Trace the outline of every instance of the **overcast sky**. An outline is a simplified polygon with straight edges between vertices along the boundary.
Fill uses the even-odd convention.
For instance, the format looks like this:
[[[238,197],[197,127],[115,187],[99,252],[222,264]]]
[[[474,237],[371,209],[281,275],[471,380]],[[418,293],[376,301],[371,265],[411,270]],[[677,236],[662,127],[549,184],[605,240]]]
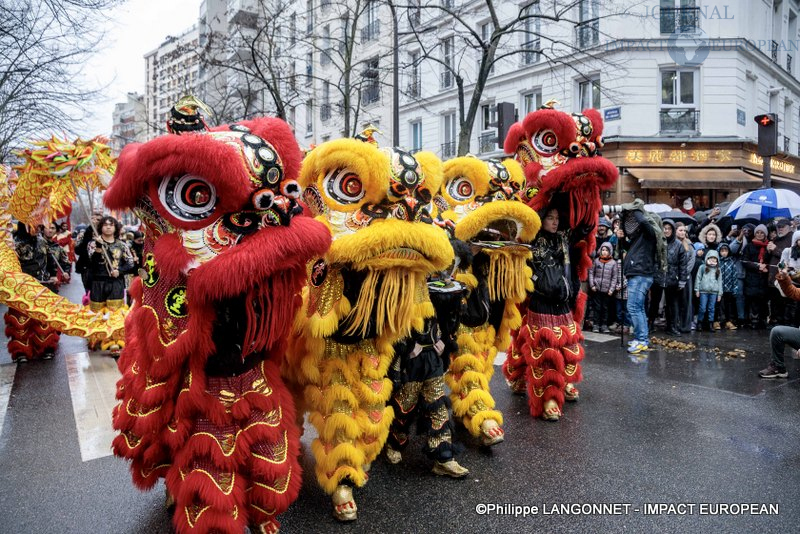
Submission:
[[[197,22],[201,0],[128,0],[124,5],[108,11],[108,30],[106,34],[107,46],[88,62],[86,72],[90,82],[96,81],[100,86],[108,85],[106,101],[93,103],[93,117],[89,120],[85,131],[81,133],[84,138],[101,134],[110,136],[112,129],[112,114],[115,103],[125,101],[127,92],[144,93],[145,68],[143,56],[157,47],[167,36],[179,34]]]

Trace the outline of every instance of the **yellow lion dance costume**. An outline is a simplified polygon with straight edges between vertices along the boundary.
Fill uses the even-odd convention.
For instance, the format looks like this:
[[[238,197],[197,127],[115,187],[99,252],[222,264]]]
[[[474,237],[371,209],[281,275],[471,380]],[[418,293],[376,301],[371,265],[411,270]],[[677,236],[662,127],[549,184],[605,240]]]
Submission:
[[[517,162],[509,159],[502,162],[494,159],[483,161],[471,156],[453,158],[444,164],[444,177],[440,196],[435,199],[443,218],[455,224],[453,232],[456,238],[470,243],[474,254],[472,265],[455,277],[470,288],[468,311],[463,317],[458,332],[458,353],[452,355],[446,381],[450,389],[454,416],[460,419],[471,434],[488,447],[504,439],[502,414],[496,408],[489,387],[497,351],[506,349],[510,341],[510,330],[520,327],[522,319],[517,307],[526,297],[526,291],[532,291],[531,268],[525,264],[530,257],[530,249],[524,244],[532,241],[541,226],[538,215],[521,201],[519,194],[525,182],[523,170]]]
[[[287,379],[295,384],[299,407],[305,406],[319,435],[312,444],[318,482],[332,496],[335,517],[342,521],[357,519],[357,510],[351,488],[364,486],[368,477],[366,471],[384,446],[394,413],[387,403],[392,393],[392,384],[386,375],[393,358],[393,343],[423,326],[423,320],[435,313],[427,291],[426,276],[451,264],[454,255],[446,233],[431,223],[430,204],[441,183],[441,162],[431,153],[412,154],[396,149],[379,149],[369,137],[365,140],[343,139],[323,143],[310,152],[303,163],[300,182],[304,189],[304,199],[316,218],[328,226],[334,241],[327,255],[309,263],[308,280],[284,371]]]

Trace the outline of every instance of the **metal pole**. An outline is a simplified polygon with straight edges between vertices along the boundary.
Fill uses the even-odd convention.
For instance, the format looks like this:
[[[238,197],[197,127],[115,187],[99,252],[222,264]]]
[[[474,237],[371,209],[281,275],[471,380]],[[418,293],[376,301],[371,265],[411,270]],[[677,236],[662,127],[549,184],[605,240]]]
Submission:
[[[763,156],[763,181],[762,188],[771,188],[771,156]]]
[[[400,145],[399,134],[400,129],[399,120],[399,35],[398,20],[395,6],[392,0],[387,0],[391,13],[393,21],[393,82],[392,99],[393,103],[392,116],[392,141],[394,148]]]

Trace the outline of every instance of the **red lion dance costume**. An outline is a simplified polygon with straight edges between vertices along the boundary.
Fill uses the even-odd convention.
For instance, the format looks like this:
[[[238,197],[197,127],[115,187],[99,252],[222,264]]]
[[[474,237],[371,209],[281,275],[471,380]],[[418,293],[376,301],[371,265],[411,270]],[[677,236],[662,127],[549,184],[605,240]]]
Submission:
[[[278,119],[263,118],[206,131],[200,119],[197,133],[164,136],[144,144],[127,145],[120,156],[117,172],[104,199],[110,209],[134,209],[146,227],[143,274],[131,286],[133,305],[126,319],[126,344],[118,363],[121,372],[113,421],[119,433],[112,444],[116,455],[130,460],[133,482],[141,489],[150,489],[165,476],[168,498],[177,505],[172,521],[178,533],[235,532],[277,532],[276,519],[298,496],[302,478],[298,457],[300,445],[292,397],[280,378],[279,368],[305,276],[305,262],[326,252],[331,240],[326,227],[302,215],[297,181],[302,156],[288,125]]]
[[[554,313],[543,313],[528,309],[523,326],[516,332],[503,367],[505,377],[515,392],[527,391],[531,416],[557,421],[561,415],[564,400],[577,400],[579,393],[575,385],[582,379],[580,364],[584,357],[583,338],[580,326],[587,296],[578,290],[580,281],[585,280],[591,263],[590,253],[595,247],[595,230],[601,205],[601,191],[610,188],[618,178],[618,171],[610,161],[601,157],[598,151],[602,146],[602,120],[597,110],[587,109],[581,114],[569,114],[552,109],[552,102],[512,126],[505,141],[505,152],[514,154],[524,169],[527,183],[527,202],[544,220],[545,213],[557,208],[560,221],[559,231],[549,236],[541,230],[533,244],[533,262],[546,261],[547,249],[554,250],[561,264],[570,296],[564,309]],[[529,302],[539,298],[535,292],[529,298]]]

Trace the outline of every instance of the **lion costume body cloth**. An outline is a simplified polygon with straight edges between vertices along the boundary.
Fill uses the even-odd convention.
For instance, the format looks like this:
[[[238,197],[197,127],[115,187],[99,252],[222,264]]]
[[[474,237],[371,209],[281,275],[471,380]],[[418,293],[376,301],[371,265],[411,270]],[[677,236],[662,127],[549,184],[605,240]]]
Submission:
[[[524,324],[515,334],[502,371],[513,390],[521,392],[527,390],[531,416],[558,420],[565,397],[577,401],[578,391],[573,385],[581,380],[580,362],[584,359],[583,337],[580,326],[587,296],[579,290],[579,281],[585,280],[591,263],[590,252],[595,249],[594,234],[601,206],[601,192],[611,187],[618,177],[618,171],[610,161],[600,156],[599,150],[602,146],[602,120],[597,110],[588,109],[579,114],[569,114],[544,106],[512,126],[505,141],[505,152],[516,154],[516,159],[523,167],[526,179],[525,202],[542,215],[554,208],[559,211],[559,232],[547,236],[543,231],[533,244],[533,264],[539,275],[559,269],[563,277],[561,284],[568,293],[564,306],[550,306],[552,298],[535,292],[529,297]],[[556,405],[548,410],[545,406],[552,400]]]
[[[279,370],[305,275],[306,261],[327,251],[331,238],[324,226],[302,214],[297,176],[302,156],[288,125],[278,119],[261,118],[210,131],[164,136],[146,143],[125,146],[116,173],[104,198],[110,209],[133,209],[146,227],[142,270],[131,286],[133,304],[126,320],[126,345],[117,364],[123,376],[118,383],[113,423],[119,434],[112,443],[115,455],[128,459],[134,484],[141,489],[151,489],[162,476],[176,507],[172,521],[178,533],[201,532],[275,532],[279,526],[274,517],[287,509],[298,495],[302,477],[298,457],[300,444],[292,396],[282,381]]]
[[[454,222],[453,237],[470,243],[474,254],[472,265],[457,272],[456,278],[470,289],[467,312],[463,315],[457,335],[458,351],[452,355],[445,381],[450,388],[454,417],[459,419],[473,436],[481,438],[486,445],[499,441],[502,434],[491,435],[487,423],[493,421],[499,427],[503,422],[502,415],[496,408],[489,387],[497,351],[508,348],[511,330],[521,327],[522,319],[517,307],[532,289],[531,270],[525,263],[530,257],[529,248],[524,245],[534,238],[541,225],[537,213],[520,201],[520,192],[525,182],[523,170],[516,161],[482,160],[467,156],[448,160],[444,165],[444,177],[440,195],[436,200],[442,218]]]
[[[386,375],[393,358],[392,343],[423,327],[424,319],[434,314],[427,290],[426,276],[451,264],[454,255],[445,232],[433,225],[430,212],[432,198],[441,183],[441,162],[431,153],[412,154],[396,149],[379,149],[371,140],[341,139],[320,144],[307,155],[300,175],[305,201],[318,220],[326,224],[334,240],[328,253],[309,265],[308,283],[297,319],[286,374],[294,383],[319,437],[312,442],[318,484],[337,501],[337,494],[345,495],[346,510],[335,512],[339,519],[355,519],[355,503],[350,496],[353,488],[366,484],[368,466],[384,447],[394,412],[387,403],[392,393],[392,384]]]

